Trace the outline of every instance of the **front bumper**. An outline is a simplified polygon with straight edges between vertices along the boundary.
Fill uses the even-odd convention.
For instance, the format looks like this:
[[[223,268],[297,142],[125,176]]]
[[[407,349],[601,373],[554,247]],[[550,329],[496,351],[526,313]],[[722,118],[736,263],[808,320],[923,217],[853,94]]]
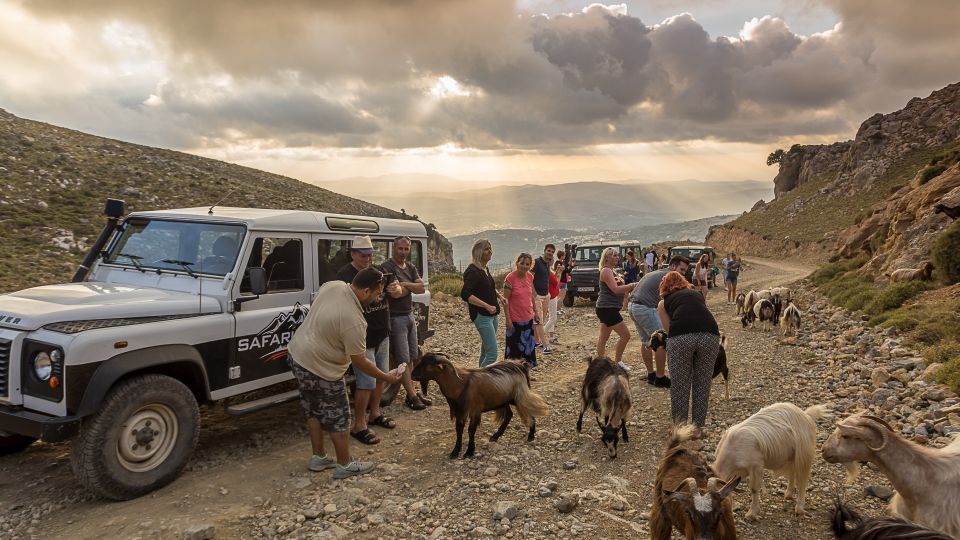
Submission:
[[[0,404],[0,432],[12,433],[39,439],[45,442],[59,442],[70,438],[79,432],[81,418],[72,416],[57,417],[25,410],[20,407],[12,407]]]

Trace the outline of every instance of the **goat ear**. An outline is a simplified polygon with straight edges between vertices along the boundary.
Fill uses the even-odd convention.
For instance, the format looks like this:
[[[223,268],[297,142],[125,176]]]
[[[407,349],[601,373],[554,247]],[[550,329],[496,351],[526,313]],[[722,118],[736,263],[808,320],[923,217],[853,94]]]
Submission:
[[[720,500],[724,499],[732,493],[738,486],[741,481],[741,476],[737,476],[730,480],[726,484],[718,493]]]

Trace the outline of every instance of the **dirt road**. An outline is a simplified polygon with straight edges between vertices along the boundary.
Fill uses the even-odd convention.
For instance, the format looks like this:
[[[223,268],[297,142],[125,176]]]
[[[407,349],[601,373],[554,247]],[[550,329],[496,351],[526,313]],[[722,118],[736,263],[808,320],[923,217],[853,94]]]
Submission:
[[[217,538],[319,537],[400,538],[488,537],[493,536],[544,538],[580,536],[584,534],[646,536],[652,483],[669,421],[669,392],[645,384],[637,337],[630,342],[626,359],[634,368],[632,437],[614,461],[607,458],[591,419],[580,436],[574,430],[584,358],[594,350],[598,324],[591,305],[581,300],[560,319],[561,344],[553,354],[543,356],[532,386],[550,403],[553,412],[540,423],[536,441],[527,445],[520,422],[514,423],[496,445],[485,441],[493,430],[492,417],[485,417],[478,459],[450,461],[446,456],[453,444],[453,427],[442,399],[425,412],[412,412],[394,404],[385,411],[399,421],[397,430],[376,429],[383,441],[372,448],[353,444],[354,455],[378,462],[378,471],[363,478],[334,482],[328,473],[309,473],[305,467],[310,451],[296,404],[288,404],[244,419],[228,418],[217,405],[205,408],[199,445],[188,471],[171,485],[139,500],[117,503],[92,499],[72,478],[66,444],[36,444],[18,455],[0,458],[0,540],[19,538],[182,538],[188,528],[212,524]],[[761,407],[777,401],[793,401],[803,408],[831,397],[804,364],[813,356],[806,348],[781,345],[776,335],[744,330],[718,288],[707,299],[728,339],[729,366],[733,375],[729,402],[715,386],[708,423],[706,453],[712,450],[725,426],[741,421]],[[824,512],[838,491],[873,513],[880,504],[859,500],[861,487],[841,489],[842,472],[817,458],[808,500],[809,517],[799,518],[781,502],[785,481],[767,479],[763,518],[758,524],[742,521],[750,496],[744,487],[739,491],[738,528],[742,538],[829,538]],[[479,341],[459,300],[440,300],[434,310],[435,337],[428,347],[447,352],[457,361],[473,366]],[[813,270],[797,263],[750,260],[741,278],[741,290],[791,283]],[[578,497],[581,503],[571,514],[559,514],[552,503],[563,495]],[[495,504],[519,513],[506,520],[492,520]],[[833,429],[822,424],[821,441]]]

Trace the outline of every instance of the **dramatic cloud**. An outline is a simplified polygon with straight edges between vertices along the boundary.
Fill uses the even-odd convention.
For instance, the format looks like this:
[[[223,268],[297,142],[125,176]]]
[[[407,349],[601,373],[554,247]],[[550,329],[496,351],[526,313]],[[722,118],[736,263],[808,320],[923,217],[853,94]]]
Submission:
[[[739,36],[713,36],[689,12],[660,21],[646,21],[623,5],[592,4],[570,13],[549,16],[523,11],[509,0],[377,1],[338,2],[294,0],[278,6],[257,2],[176,0],[148,3],[115,0],[0,2],[0,59],[7,68],[0,72],[0,106],[74,127],[148,143],[191,148],[264,145],[391,149],[453,145],[464,148],[572,152],[596,144],[709,139],[739,142],[764,142],[799,136],[849,135],[867,113],[901,107],[907,99],[955,81],[960,60],[960,36],[953,27],[960,10],[954,0],[807,0],[833,9],[841,22],[814,35],[797,35],[785,20],[762,13],[745,22]]]

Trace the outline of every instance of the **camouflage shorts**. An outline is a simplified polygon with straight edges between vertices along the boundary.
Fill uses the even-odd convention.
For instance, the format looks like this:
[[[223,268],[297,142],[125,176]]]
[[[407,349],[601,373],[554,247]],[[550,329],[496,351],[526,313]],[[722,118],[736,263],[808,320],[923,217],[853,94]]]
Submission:
[[[329,432],[346,432],[350,427],[352,419],[349,400],[344,380],[330,381],[325,380],[299,365],[289,354],[287,360],[299,383],[301,407],[304,415],[308,418],[315,418],[319,422],[322,429]]]

